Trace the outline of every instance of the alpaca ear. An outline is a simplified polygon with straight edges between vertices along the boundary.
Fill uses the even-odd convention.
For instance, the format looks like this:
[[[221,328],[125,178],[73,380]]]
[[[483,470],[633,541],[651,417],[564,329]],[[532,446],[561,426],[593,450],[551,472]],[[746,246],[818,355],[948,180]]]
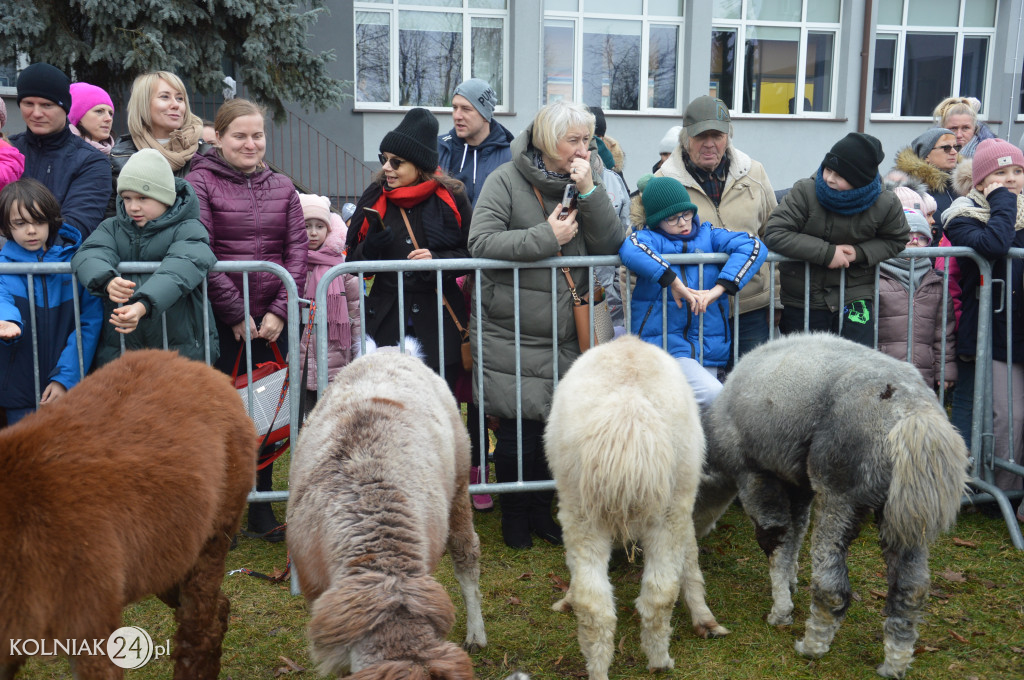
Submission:
[[[437,632],[439,638],[445,638],[454,624],[455,616],[454,606],[449,596],[442,586],[431,576],[426,575],[410,579],[405,585],[406,600],[404,604],[412,615],[426,619]]]
[[[426,662],[430,680],[470,680],[474,678],[473,667],[470,657],[464,650],[452,643],[446,642],[436,648],[434,656]]]

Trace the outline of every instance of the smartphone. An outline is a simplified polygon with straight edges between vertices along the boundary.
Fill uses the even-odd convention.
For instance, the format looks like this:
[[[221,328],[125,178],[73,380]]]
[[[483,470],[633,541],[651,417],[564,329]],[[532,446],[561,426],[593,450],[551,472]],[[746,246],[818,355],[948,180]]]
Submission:
[[[571,183],[566,185],[561,202],[563,207],[559,215],[560,220],[566,218],[569,214],[576,206],[576,198],[578,193],[575,184]]]
[[[380,212],[371,208],[364,208],[364,216],[368,223],[369,227],[371,233],[379,232],[385,229]]]

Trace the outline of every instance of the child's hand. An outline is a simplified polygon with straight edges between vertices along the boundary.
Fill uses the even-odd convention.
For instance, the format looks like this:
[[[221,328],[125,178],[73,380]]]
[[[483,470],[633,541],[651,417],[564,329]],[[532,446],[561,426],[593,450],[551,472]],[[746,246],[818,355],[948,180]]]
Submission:
[[[67,391],[63,385],[52,380],[47,386],[43,392],[40,399],[40,404],[53,403],[64,395]]]
[[[146,315],[146,310],[145,305],[141,302],[137,302],[132,304],[114,309],[111,314],[110,321],[115,327],[116,331],[123,334],[128,334],[135,330],[139,322]]]
[[[677,276],[670,285],[670,292],[677,305],[681,309],[685,300],[692,313],[697,313],[698,301],[694,291],[688,288]]]
[[[116,303],[123,304],[127,302],[131,296],[136,285],[135,283],[117,276],[110,281],[107,285],[106,290],[111,301]]]
[[[283,319],[276,315],[268,312],[263,318],[259,328],[257,336],[267,340],[269,342],[275,342],[281,334],[285,324]]]
[[[724,287],[717,283],[712,289],[707,290],[697,291],[695,295],[698,302],[696,313],[700,314],[706,312],[707,308],[721,296],[725,291]]]
[[[987,198],[992,191],[1003,186],[999,181],[993,181],[986,186],[983,191],[985,197]]]
[[[835,251],[831,262],[828,267],[829,269],[848,268],[855,260],[856,256],[856,252],[853,246],[849,245],[836,245]]]
[[[19,338],[21,335],[21,328],[15,323],[7,321],[0,321],[0,339],[7,340],[11,340]]]

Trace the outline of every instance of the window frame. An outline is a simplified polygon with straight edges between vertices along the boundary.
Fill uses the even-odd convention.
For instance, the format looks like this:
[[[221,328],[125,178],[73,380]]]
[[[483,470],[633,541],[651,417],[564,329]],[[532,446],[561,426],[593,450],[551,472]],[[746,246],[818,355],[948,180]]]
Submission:
[[[871,79],[868,90],[869,101],[874,92],[874,76],[876,68],[876,49],[879,38],[896,38],[893,71],[892,94],[892,112],[869,112],[870,121],[933,121],[932,116],[902,115],[902,99],[907,39],[907,35],[950,35],[954,36],[953,69],[951,81],[951,93],[959,92],[961,87],[965,40],[972,38],[986,38],[987,44],[984,78],[984,96],[980,98],[982,109],[978,112],[979,120],[988,117],[989,100],[993,86],[993,70],[997,32],[997,26],[989,28],[963,26],[967,0],[959,0],[958,26],[938,26],[908,25],[909,0],[903,0],[902,24],[898,25],[875,23],[871,50],[872,62],[868,70]],[[996,0],[994,25],[998,23],[1000,0]]]
[[[604,108],[605,113],[628,116],[681,115],[684,107],[683,94],[683,80],[685,48],[686,5],[684,1],[679,17],[648,13],[649,0],[642,0],[642,12],[638,15],[616,14],[586,10],[586,0],[579,0],[578,10],[542,10],[542,52],[545,39],[543,33],[547,28],[547,21],[571,22],[573,27],[572,101],[582,103],[584,86],[583,55],[584,22],[589,19],[633,22],[640,23],[640,39],[638,108],[636,110]],[[650,95],[649,70],[651,27],[668,25],[677,28],[677,40],[675,85],[675,102],[673,107],[654,107],[646,105]],[[545,89],[547,80],[542,57],[538,93],[540,106],[547,104]]]
[[[740,19],[712,18],[711,31],[736,31],[736,61],[733,86],[731,115],[744,118],[765,118],[792,117],[822,119],[834,119],[837,114],[839,67],[842,60],[840,51],[842,45],[844,0],[840,0],[838,22],[807,21],[808,4],[814,0],[802,0],[800,21],[777,21],[746,18],[750,0],[742,0]],[[746,56],[747,28],[798,28],[800,33],[797,55],[797,71],[794,86],[794,101],[795,109],[793,113],[763,113],[742,111],[743,86],[747,64]],[[827,111],[804,111],[803,98],[795,95],[805,91],[807,80],[807,61],[808,37],[810,33],[831,34],[833,38],[830,80],[831,84]],[[712,75],[708,73],[709,93]]]
[[[502,20],[502,86],[499,95],[501,103],[494,108],[497,113],[510,112],[509,102],[510,26],[510,3],[514,0],[507,0],[505,9],[494,9],[470,7],[470,0],[460,0],[460,6],[444,6],[440,4],[418,4],[401,0],[355,0],[352,7],[353,27],[352,44],[353,70],[355,81],[358,82],[358,42],[356,38],[358,27],[357,15],[361,12],[370,12],[388,15],[389,43],[389,60],[388,79],[389,101],[361,101],[354,97],[353,105],[354,111],[390,111],[403,112],[415,108],[426,108],[434,113],[451,111],[451,106],[424,106],[417,104],[399,105],[399,89],[397,65],[399,61],[399,12],[409,11],[444,14],[460,14],[462,18],[462,76],[458,82],[463,82],[472,77],[472,35],[473,19],[496,18]]]

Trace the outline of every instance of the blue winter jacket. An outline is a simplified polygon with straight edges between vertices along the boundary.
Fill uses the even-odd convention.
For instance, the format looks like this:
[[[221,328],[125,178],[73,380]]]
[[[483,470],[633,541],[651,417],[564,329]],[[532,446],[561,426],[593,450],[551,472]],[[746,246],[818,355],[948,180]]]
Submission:
[[[39,344],[40,394],[52,380],[70,389],[79,382],[80,376],[71,274],[48,274],[33,277],[37,334]],[[18,324],[22,330],[21,336],[13,341],[0,341],[0,407],[16,409],[33,408],[37,402],[33,382],[34,370],[27,279],[25,274],[2,274],[0,278],[0,319]],[[47,250],[29,252],[10,239],[0,251],[0,263],[69,262],[83,241],[80,232],[71,225],[64,223],[53,246]],[[101,300],[90,295],[79,284],[78,293],[81,309],[82,350],[86,371],[91,364],[96,350],[103,321]]]
[[[86,238],[104,218],[109,199],[112,191],[110,162],[104,154],[79,137],[71,133],[67,124],[62,131],[40,137],[29,131],[12,136],[10,142],[25,155],[25,168],[23,177],[30,177],[41,182],[53,193],[61,207],[63,221],[77,228]]]
[[[710,222],[700,223],[696,214],[693,221],[698,227],[685,238],[671,238],[659,229],[643,229],[630,234],[619,249],[621,261],[639,277],[631,301],[631,331],[636,334],[643,324],[642,339],[658,346],[662,346],[662,291],[677,277],[682,277],[688,287],[696,290],[710,289],[717,283],[722,285],[729,295],[733,295],[751,280],[767,257],[767,248],[757,239],[743,232],[713,227]],[[731,339],[728,298],[723,294],[704,313],[703,348],[703,366],[725,366],[729,361]],[[688,357],[700,361],[700,318],[692,313],[686,304],[678,309],[669,291],[667,310],[667,351],[675,357]],[[699,283],[699,265],[668,264],[661,256],[685,253],[730,253],[727,263],[704,264],[703,287]],[[649,308],[652,313],[643,322]]]
[[[463,182],[466,187],[466,192],[474,207],[483,184],[489,174],[499,166],[512,158],[510,145],[515,136],[493,118],[490,122],[490,134],[482,143],[475,147],[468,146],[463,139],[456,136],[454,126],[449,133],[438,138],[439,166],[449,175]]]

